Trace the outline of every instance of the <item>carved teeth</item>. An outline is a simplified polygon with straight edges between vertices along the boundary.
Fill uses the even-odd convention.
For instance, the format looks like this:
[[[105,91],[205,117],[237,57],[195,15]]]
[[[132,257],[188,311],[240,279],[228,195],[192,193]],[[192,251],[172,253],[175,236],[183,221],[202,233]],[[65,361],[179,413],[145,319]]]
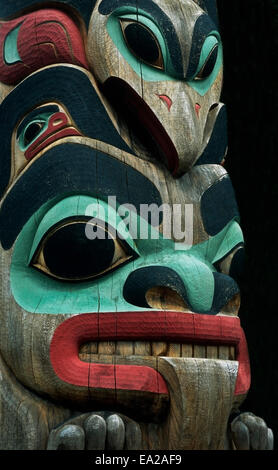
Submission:
[[[104,341],[106,342],[92,343],[90,343],[94,345],[94,347],[93,349],[97,349],[96,350],[95,354],[114,355],[116,351],[116,343],[113,341]]]
[[[138,342],[134,342],[134,355],[143,356],[151,356],[152,354],[152,350],[151,343],[146,342],[142,341],[136,341]]]
[[[204,358],[230,360],[235,360],[235,348],[231,346],[211,346],[174,343],[160,342],[128,341],[107,341],[103,342],[91,342],[81,345],[79,352],[79,358],[85,362],[91,362],[100,360],[100,355],[109,357],[116,356],[128,357],[132,356],[151,357],[149,356],[157,357],[159,356],[170,357]]]
[[[154,356],[167,356],[167,343],[165,342],[152,342],[151,344],[151,348],[152,352],[151,355]]]

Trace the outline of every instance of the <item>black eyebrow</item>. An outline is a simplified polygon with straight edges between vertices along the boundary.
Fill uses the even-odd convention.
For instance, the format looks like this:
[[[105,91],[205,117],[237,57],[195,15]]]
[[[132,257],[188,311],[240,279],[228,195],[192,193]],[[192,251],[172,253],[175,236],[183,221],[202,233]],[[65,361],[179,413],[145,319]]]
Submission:
[[[168,45],[168,49],[170,54],[173,66],[178,76],[183,77],[183,63],[180,43],[173,24],[167,15],[162,11],[160,7],[151,0],[103,0],[99,6],[99,12],[103,15],[108,15],[118,8],[124,6],[134,6],[146,11],[153,16],[160,28]]]
[[[131,203],[138,212],[141,204],[155,204],[159,207],[162,203],[160,192],[152,182],[142,173],[123,162],[103,152],[80,143],[63,143],[54,148],[51,148],[30,166],[22,175],[4,200],[0,210],[0,239],[4,250],[10,249],[24,225],[28,220],[42,205],[51,199],[71,194],[87,194],[104,199],[115,194],[120,204]],[[146,221],[155,226],[155,222],[151,221],[148,214]],[[32,197],[25,197],[27,188]],[[158,225],[163,221],[161,216]],[[136,191],[130,190],[136,187]]]
[[[206,12],[207,10],[208,15],[211,17],[217,28],[219,27],[218,20],[218,16],[217,5],[216,0],[200,0],[200,5]]]
[[[192,38],[192,44],[190,54],[189,62],[186,77],[187,81],[192,78],[196,72],[199,62],[201,51],[205,40],[209,34],[213,31],[217,30],[216,26],[211,19],[207,14],[203,14],[199,16],[195,24],[193,33]]]
[[[3,194],[9,182],[11,171],[11,141],[14,130],[22,118],[26,117],[29,112],[38,106],[42,107],[54,102],[60,103],[65,107],[82,134],[93,139],[100,140],[129,153],[133,154],[132,150],[123,140],[107,113],[89,78],[84,71],[73,67],[58,65],[54,67],[46,68],[29,76],[10,92],[0,105],[0,140],[1,144],[0,161],[0,199]],[[30,113],[27,118],[30,119]]]
[[[46,113],[44,112],[54,113],[59,111],[59,107],[56,105],[47,105],[49,106],[45,106],[35,109],[28,114],[23,120],[19,126],[17,130],[17,139],[21,133],[24,129],[26,125],[34,119],[43,112]]]

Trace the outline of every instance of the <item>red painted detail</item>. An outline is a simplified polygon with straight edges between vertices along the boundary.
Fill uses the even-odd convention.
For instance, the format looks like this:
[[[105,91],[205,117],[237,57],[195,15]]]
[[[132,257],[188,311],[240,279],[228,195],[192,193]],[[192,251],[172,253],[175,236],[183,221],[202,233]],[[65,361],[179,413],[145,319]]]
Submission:
[[[166,95],[157,95],[166,105],[167,106],[169,113],[172,105],[173,104],[171,99]]]
[[[248,348],[245,335],[243,329],[241,329],[241,333],[238,345],[237,346],[237,360],[239,363],[239,367],[238,374],[235,391],[235,395],[239,395],[247,393],[250,387],[251,379],[250,363],[249,360]]]
[[[54,142],[64,137],[71,136],[79,136],[81,135],[79,131],[73,127],[71,127],[67,116],[62,112],[57,112],[51,116],[49,120],[48,127],[45,132],[38,136],[38,137],[28,148],[25,153],[25,158],[29,161],[42,150],[49,145]]]
[[[94,314],[77,315],[62,323],[55,331],[50,347],[50,359],[55,372],[60,379],[73,385],[96,388],[127,390],[132,390],[163,394],[168,394],[167,386],[161,375],[155,370],[149,367],[143,366],[136,366],[105,364],[92,364],[81,361],[78,356],[79,348],[81,344],[94,338],[100,339],[98,332],[98,315]],[[115,331],[114,314],[108,314],[111,321],[110,327],[115,335]]]
[[[195,109],[197,116],[198,118],[199,116],[199,112],[201,107],[197,102],[195,105]]]
[[[74,21],[65,13],[61,11],[52,9],[42,9],[6,22],[0,22],[0,81],[9,85],[15,85],[32,73],[41,68],[50,65],[58,63],[67,63],[88,68],[84,45],[81,33]],[[6,35],[21,24],[18,36],[17,46],[19,55],[22,61],[12,64],[6,64],[4,56],[4,47]]]
[[[248,352],[245,336],[238,317],[212,316],[178,312],[170,312],[151,311],[147,312],[123,312],[92,314],[83,314],[71,317],[59,325],[55,331],[50,346],[50,357],[53,368],[58,377],[63,381],[73,385],[88,386],[88,376],[90,386],[101,388],[115,388],[133,390],[141,390],[159,393],[167,393],[167,388],[164,380],[159,373],[149,367],[96,364],[90,364],[81,361],[77,355],[81,344],[91,341],[124,340],[133,341],[137,340],[154,341],[161,341],[213,345],[225,345],[236,346],[236,359],[239,363],[238,375],[235,390],[235,395],[246,394],[250,386],[250,368]]]

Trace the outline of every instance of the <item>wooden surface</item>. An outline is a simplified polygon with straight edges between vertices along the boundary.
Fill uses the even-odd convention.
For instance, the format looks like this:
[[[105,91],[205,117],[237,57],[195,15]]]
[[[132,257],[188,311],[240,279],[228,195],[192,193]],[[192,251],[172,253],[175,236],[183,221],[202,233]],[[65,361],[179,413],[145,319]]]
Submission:
[[[226,155],[225,108],[220,101],[223,69],[220,40],[215,21],[215,2],[191,1],[167,0],[141,3],[144,10],[150,8],[146,17],[138,7],[138,2],[131,0],[129,16],[124,26],[117,11],[110,15],[119,2],[103,0],[78,2],[74,0],[58,2],[44,2],[47,9],[34,8],[33,0],[19,0],[13,5],[0,5],[2,55],[0,59],[0,109],[2,141],[0,187],[0,317],[0,449],[139,449],[152,450],[225,449],[229,415],[242,404],[250,385],[250,372],[247,345],[238,316],[241,293],[231,275],[234,257],[243,243],[234,192],[226,170],[221,164]],[[72,225],[86,216],[86,204],[93,201],[99,209],[108,207],[110,196],[117,197],[117,203],[132,205],[129,216],[143,205],[179,205],[180,213],[166,233],[167,219],[163,213],[157,220],[141,216],[136,219],[139,228],[147,228],[157,238],[129,237],[114,254],[113,263],[88,277],[55,276],[41,250],[60,228]],[[158,68],[140,57],[140,43],[132,57],[126,26],[135,23],[138,31],[160,50]],[[83,243],[80,237],[69,238],[68,256]],[[105,212],[102,223],[114,225]],[[56,252],[57,261],[65,248],[61,246]],[[122,232],[118,228],[114,245]],[[181,238],[176,234],[184,227]]]

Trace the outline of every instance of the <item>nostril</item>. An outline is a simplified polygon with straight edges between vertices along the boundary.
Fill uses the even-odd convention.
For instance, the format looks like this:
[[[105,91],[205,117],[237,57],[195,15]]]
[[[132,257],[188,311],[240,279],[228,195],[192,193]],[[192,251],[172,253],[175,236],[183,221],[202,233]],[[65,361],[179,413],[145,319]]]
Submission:
[[[213,314],[221,312],[225,307],[229,313],[232,309],[233,313],[238,306],[239,298],[239,288],[236,282],[229,276],[225,274],[215,272],[213,273],[214,279],[214,294],[212,306],[211,310]]]
[[[156,309],[162,310],[185,311],[190,311],[189,307],[181,296],[174,290],[170,288],[166,287],[157,286],[150,289],[146,292],[145,297],[148,304],[151,308]]]
[[[123,296],[127,302],[133,305],[144,308],[162,308],[158,306],[159,302],[165,303],[166,299],[163,300],[162,296],[167,294],[169,300],[171,297],[173,302],[181,307],[182,303],[185,309],[187,309],[187,293],[183,282],[179,275],[172,269],[164,266],[148,266],[150,267],[140,268],[129,275],[125,283],[123,291]]]
[[[219,313],[223,314],[224,315],[237,316],[237,314],[238,314],[241,302],[240,294],[238,293],[228,301],[226,305],[224,305]]]
[[[226,109],[225,105],[218,103],[214,103],[210,108],[208,114],[203,134],[203,153],[199,158],[197,162],[198,165],[211,164],[220,164],[225,156],[227,151],[227,116]]]
[[[208,113],[206,122],[204,130],[203,139],[204,142],[208,142],[213,130],[216,123],[217,117],[221,108],[218,103],[214,103],[210,108]]]
[[[219,103],[215,103],[212,105],[211,106],[209,110],[209,112],[213,110],[219,106]]]

